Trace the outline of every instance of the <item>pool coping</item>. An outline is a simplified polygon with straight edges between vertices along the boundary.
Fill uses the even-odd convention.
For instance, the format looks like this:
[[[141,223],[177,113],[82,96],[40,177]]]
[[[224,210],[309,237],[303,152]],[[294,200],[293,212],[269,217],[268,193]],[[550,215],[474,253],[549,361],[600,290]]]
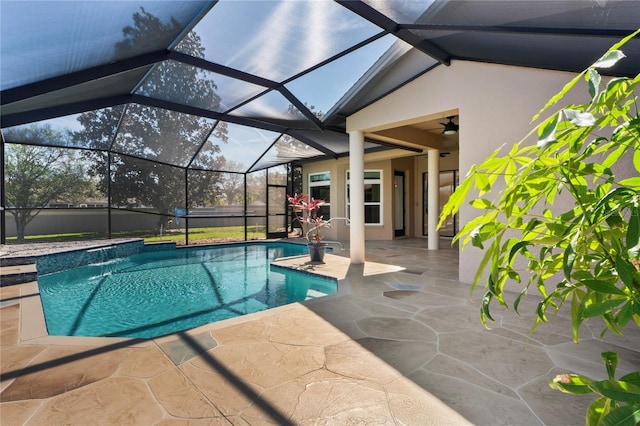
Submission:
[[[154,341],[161,343],[168,340],[173,340],[178,334],[185,334],[194,335],[266,317],[274,314],[278,311],[289,309],[296,304],[308,305],[320,300],[324,301],[337,297],[340,292],[322,297],[284,305],[237,317],[226,319],[184,330],[152,338],[93,337],[85,336],[67,336],[49,335],[47,329],[39,291],[37,287],[37,282],[19,284],[21,292],[21,304],[19,340],[21,344],[37,345],[84,346],[105,346],[120,342],[130,342],[132,347],[145,347],[152,345]],[[348,280],[338,280],[338,288],[345,287]]]
[[[20,291],[19,297],[20,301],[14,304],[20,304],[19,337],[20,343],[31,345],[89,346],[105,346],[117,343],[127,343],[132,347],[146,347],[150,345],[159,344],[175,339],[177,335],[186,333],[192,336],[217,329],[250,321],[272,315],[297,303],[307,305],[320,300],[324,301],[334,297],[350,293],[350,287],[346,276],[341,278],[336,274],[332,274],[326,270],[327,263],[319,264],[304,261],[309,255],[300,255],[276,259],[270,265],[285,269],[322,276],[329,279],[337,279],[337,293],[284,305],[249,314],[205,324],[192,328],[151,338],[110,337],[71,336],[49,335],[47,328],[37,280],[15,285]],[[326,260],[336,258],[329,263],[342,263],[343,257],[327,254]],[[309,266],[308,270],[302,270],[300,264]],[[290,244],[296,243],[282,242]]]

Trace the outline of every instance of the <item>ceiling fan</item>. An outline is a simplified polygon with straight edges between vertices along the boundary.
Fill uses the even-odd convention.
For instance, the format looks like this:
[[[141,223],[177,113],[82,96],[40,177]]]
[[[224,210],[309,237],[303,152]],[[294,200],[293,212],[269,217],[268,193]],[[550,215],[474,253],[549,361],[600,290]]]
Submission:
[[[447,116],[448,122],[444,123],[440,123],[438,124],[444,127],[442,128],[438,127],[428,128],[425,130],[438,130],[442,129],[442,134],[447,135],[456,135],[459,129],[459,125],[454,122],[453,120],[456,116]]]
[[[456,116],[451,116],[447,117],[449,121],[446,123],[439,123],[444,126],[443,133],[445,135],[453,135],[457,133],[459,128],[459,125],[453,122],[453,118]]]

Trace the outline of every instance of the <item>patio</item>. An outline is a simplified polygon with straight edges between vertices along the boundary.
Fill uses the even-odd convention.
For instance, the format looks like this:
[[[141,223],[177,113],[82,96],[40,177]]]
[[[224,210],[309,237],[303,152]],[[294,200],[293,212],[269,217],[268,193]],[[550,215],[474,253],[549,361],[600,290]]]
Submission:
[[[583,325],[580,344],[572,344],[568,316],[562,313],[529,336],[535,302],[526,298],[521,307],[524,317],[495,309],[493,330],[485,330],[478,319],[480,291],[469,297],[469,285],[458,282],[458,249],[426,250],[425,239],[403,239],[391,241],[367,241],[365,265],[350,265],[347,251],[327,255],[324,265],[308,265],[305,257],[282,260],[283,265],[336,276],[340,281],[337,295],[282,307],[151,340],[63,337],[46,336],[35,282],[1,288],[0,333],[2,374],[0,420],[3,425],[78,424],[400,424],[581,425],[590,399],[562,394],[549,388],[548,381],[558,373],[573,372],[603,379],[606,374],[599,352],[611,350],[620,353],[619,375],[640,367],[639,330],[632,328],[624,339],[609,333],[601,341],[598,337],[602,328],[598,323]]]

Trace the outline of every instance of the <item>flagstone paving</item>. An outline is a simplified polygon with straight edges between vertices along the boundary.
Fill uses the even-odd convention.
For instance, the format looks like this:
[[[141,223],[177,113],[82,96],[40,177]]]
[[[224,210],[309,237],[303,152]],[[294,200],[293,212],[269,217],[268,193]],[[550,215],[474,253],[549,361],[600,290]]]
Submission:
[[[619,374],[640,370],[640,332],[631,326],[624,338],[610,334],[598,338],[603,325],[595,322],[584,325],[579,345],[572,343],[569,316],[562,313],[530,334],[536,300],[525,300],[522,305],[523,317],[496,308],[491,331],[483,327],[479,318],[480,292],[470,296],[470,286],[457,281],[458,259],[456,249],[426,250],[423,238],[380,242],[367,242],[366,265],[349,265],[347,250],[327,255],[324,264],[309,264],[305,256],[278,261],[278,266],[335,276],[340,281],[338,294],[282,307],[150,340],[47,336],[33,283],[0,287],[0,425],[102,425],[261,424],[520,425],[584,425],[584,413],[592,398],[566,395],[550,389],[547,382],[557,374],[573,372],[599,378],[607,377],[599,355],[604,351],[617,351],[621,358]]]

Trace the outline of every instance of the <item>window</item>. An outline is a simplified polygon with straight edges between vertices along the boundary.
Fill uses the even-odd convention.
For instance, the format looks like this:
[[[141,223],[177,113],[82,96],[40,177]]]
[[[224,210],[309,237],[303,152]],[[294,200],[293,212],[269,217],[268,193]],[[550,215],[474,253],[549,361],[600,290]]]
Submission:
[[[372,225],[382,225],[382,170],[364,170],[364,194],[365,224]],[[347,198],[347,217],[349,217],[350,207],[350,174],[347,170],[346,190]]]
[[[324,220],[328,220],[330,217],[330,172],[323,172],[319,173],[309,173],[309,198],[324,200],[325,204],[318,209],[317,216],[322,216]]]

